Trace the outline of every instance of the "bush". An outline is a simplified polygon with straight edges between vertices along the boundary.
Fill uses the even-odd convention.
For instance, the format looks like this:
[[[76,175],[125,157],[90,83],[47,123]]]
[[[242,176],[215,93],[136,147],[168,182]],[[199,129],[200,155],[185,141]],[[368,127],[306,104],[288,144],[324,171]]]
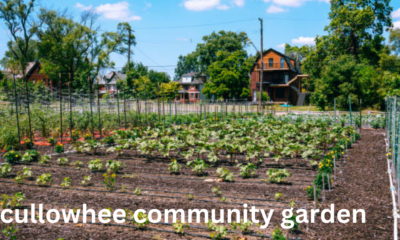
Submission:
[[[100,159],[97,159],[89,161],[88,166],[91,171],[101,171],[103,168],[103,164]]]
[[[310,200],[314,200],[314,190],[312,186],[309,186],[303,189],[306,191],[309,201]],[[316,188],[316,199],[318,199],[320,194],[320,189],[318,188]]]
[[[34,143],[29,139],[27,139],[21,144],[27,149],[32,149],[34,147]]]
[[[55,150],[56,153],[63,153],[64,151],[64,145],[60,143],[61,144],[58,144],[56,145],[54,150]]]
[[[12,166],[9,164],[3,164],[0,168],[0,177],[4,177],[3,178],[8,176],[11,172],[12,170]]]
[[[50,143],[51,146],[54,146],[57,142],[56,138],[52,137],[51,137],[47,139],[47,142]]]
[[[114,138],[111,136],[106,136],[106,137],[102,139],[102,141],[105,145],[110,146],[114,144],[115,142]]]
[[[4,155],[5,160],[9,163],[15,163],[21,160],[21,153],[13,150],[8,152]]]
[[[27,150],[25,154],[22,157],[22,161],[25,162],[31,162],[38,161],[39,157],[39,152],[35,150]]]

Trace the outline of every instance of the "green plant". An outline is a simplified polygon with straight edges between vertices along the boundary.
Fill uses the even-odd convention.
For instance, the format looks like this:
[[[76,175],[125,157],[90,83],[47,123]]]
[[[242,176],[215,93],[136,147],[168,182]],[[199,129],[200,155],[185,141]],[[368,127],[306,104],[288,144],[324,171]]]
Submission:
[[[49,163],[51,159],[51,156],[47,155],[41,155],[39,162],[40,165],[43,165]]]
[[[245,164],[240,164],[236,166],[240,168],[240,174],[242,178],[249,178],[254,176],[255,174],[256,176],[256,171],[254,171],[258,168],[252,163],[249,163]]]
[[[269,177],[269,181],[272,183],[279,183],[286,182],[286,179],[284,179],[293,175],[287,170],[285,169],[269,169],[268,173]]]
[[[20,152],[19,152],[12,150],[10,151],[6,153],[5,153],[4,157],[6,161],[7,162],[13,164],[11,163],[15,163],[21,160],[21,156]]]
[[[148,215],[141,212],[140,211],[137,215],[137,220],[141,221],[145,220],[145,221],[141,223],[137,222],[136,221],[134,217],[132,217],[132,224],[134,225],[136,224],[138,229],[142,230],[146,228],[146,227],[150,222],[149,223]]]
[[[19,230],[13,225],[9,226],[6,227],[6,228],[2,230],[3,235],[10,240],[15,240],[17,239],[16,232]]]
[[[72,142],[77,142],[78,141],[80,136],[80,132],[78,131],[73,130],[72,132],[71,139]]]
[[[314,200],[314,188],[311,186],[309,186],[303,189],[306,191],[309,201],[310,200]],[[317,187],[315,191],[316,193],[316,199],[318,199],[320,194],[320,189],[318,188]]]
[[[10,173],[11,173],[12,169],[12,166],[9,164],[3,164],[2,166],[1,164],[0,171],[0,177],[5,178],[6,176],[7,178]]]
[[[213,193],[218,197],[220,197],[222,194],[221,190],[220,192],[220,187],[213,187],[211,191],[213,192],[211,193]]]
[[[275,194],[275,200],[278,201],[283,199],[284,197],[284,195],[282,193],[278,192],[276,193]]]
[[[32,149],[34,147],[34,143],[29,139],[25,139],[22,143],[23,146],[27,149]]]
[[[297,232],[299,229],[299,224],[296,219],[296,215],[294,214],[293,213],[292,217],[289,218],[288,221],[292,221],[293,223],[293,227],[291,229],[292,232]]]
[[[116,175],[117,174],[113,173],[109,170],[107,172],[103,174],[104,179],[103,182],[106,186],[107,190],[108,190],[112,191],[114,188],[115,181]]]
[[[16,209],[21,207],[21,203],[27,198],[20,192],[16,193],[15,192],[14,196],[11,196],[4,194],[1,195],[1,199],[0,204],[1,208],[6,209]]]
[[[272,237],[273,240],[286,240],[286,236],[285,238],[283,231],[278,227],[280,226],[275,226],[277,227],[273,230]]]
[[[121,185],[121,192],[126,192],[127,186],[125,185]]]
[[[141,195],[142,189],[138,187],[134,190],[134,194],[138,196]]]
[[[61,182],[61,187],[66,188],[66,189],[70,188],[71,184],[71,179],[68,177],[64,177],[64,179],[62,183]]]
[[[204,160],[200,159],[195,159],[197,160],[187,162],[187,166],[190,167],[192,167],[192,172],[195,172],[196,174],[196,175],[200,176],[204,174],[204,170],[208,168],[209,168],[209,166]]]
[[[174,229],[177,234],[184,235],[185,231],[185,227],[187,229],[190,229],[189,225],[188,225],[185,223],[181,223],[181,221],[177,221],[177,222],[172,224],[172,225]]]
[[[218,173],[219,178],[223,179],[223,181],[229,182],[233,181],[233,175],[227,168],[223,167],[222,168],[218,168],[216,171],[217,175]]]
[[[247,221],[241,220],[239,223],[235,222],[229,224],[232,226],[233,230],[236,230],[238,228],[240,229],[242,233],[246,234],[251,232],[251,227],[252,227],[254,223],[250,222],[252,221]]]
[[[112,171],[116,173],[120,171],[124,168],[126,167],[126,165],[119,161],[112,160],[108,160],[106,164],[106,168],[107,168]]]
[[[52,137],[51,137],[47,139],[47,142],[52,146],[54,146],[57,142],[56,138]]]
[[[182,167],[177,161],[176,159],[173,159],[169,165],[168,170],[169,172],[170,170],[171,174],[179,174],[180,171]]]
[[[64,145],[60,143],[56,145],[55,146],[54,151],[57,153],[63,153],[64,151]]]
[[[97,159],[89,161],[88,166],[91,171],[101,171],[103,168],[103,164],[100,159]]]
[[[77,160],[78,161],[75,161],[72,165],[77,169],[83,168],[84,166],[84,165],[81,161]]]
[[[49,173],[45,173],[41,175],[36,179],[36,181],[37,185],[42,186],[46,186],[51,184],[52,180],[52,175]]]
[[[191,194],[187,194],[188,201],[189,199],[190,201],[194,199],[194,196]]]
[[[102,139],[102,141],[105,145],[110,146],[114,144],[115,142],[114,138],[111,136],[106,136],[106,137]]]
[[[92,183],[90,183],[91,179],[91,176],[84,176],[84,178],[81,182],[82,185],[84,186],[88,186]]]
[[[224,226],[218,226],[210,220],[209,222],[208,220],[207,226],[209,231],[215,231],[212,233],[210,233],[210,237],[213,239],[218,240],[224,239],[228,234],[228,228]]]
[[[67,158],[63,157],[57,159],[57,163],[62,166],[63,166],[67,165],[69,161],[68,160]]]
[[[38,151],[34,150],[27,150],[25,154],[22,157],[22,161],[25,162],[30,162],[37,161],[39,157],[39,155]]]
[[[21,184],[25,178],[31,178],[32,176],[32,172],[30,168],[28,167],[24,167],[22,170],[22,171],[17,172],[17,176],[13,179],[19,184]]]
[[[322,189],[329,189],[329,179],[328,177],[326,173],[324,174],[324,178],[323,180],[322,173],[318,173],[314,180],[314,183],[317,188]],[[330,179],[330,180],[334,180],[332,179]]]

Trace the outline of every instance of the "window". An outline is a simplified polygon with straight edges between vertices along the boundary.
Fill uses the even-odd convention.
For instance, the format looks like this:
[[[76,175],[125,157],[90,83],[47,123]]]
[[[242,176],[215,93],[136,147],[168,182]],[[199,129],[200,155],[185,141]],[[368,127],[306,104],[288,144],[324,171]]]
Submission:
[[[288,83],[289,79],[289,76],[286,72],[285,77],[285,83]]]
[[[273,58],[269,58],[269,67],[273,67]]]
[[[284,58],[281,58],[280,63],[280,68],[284,68]]]
[[[275,95],[276,99],[284,99],[286,98],[285,89],[286,88],[277,88],[275,89],[276,93],[275,91],[276,97]]]
[[[194,97],[194,93],[191,93],[191,97],[189,98],[193,99]]]

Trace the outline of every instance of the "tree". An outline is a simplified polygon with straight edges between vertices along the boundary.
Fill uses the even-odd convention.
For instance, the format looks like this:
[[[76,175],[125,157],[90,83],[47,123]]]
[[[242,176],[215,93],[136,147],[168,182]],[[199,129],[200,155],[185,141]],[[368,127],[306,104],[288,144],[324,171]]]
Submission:
[[[206,96],[210,98],[214,95],[217,98],[221,98],[225,99],[234,98],[238,99],[242,94],[246,94],[246,90],[243,90],[249,88],[250,80],[249,73],[252,66],[252,62],[248,60],[247,53],[243,50],[237,50],[236,52],[230,53],[223,51],[218,51],[216,61],[209,66],[208,71],[210,75],[210,79],[206,83],[204,87],[203,92]]]
[[[308,45],[304,45],[300,47],[296,46],[292,46],[288,44],[285,44],[285,55],[289,56],[290,58],[295,59],[300,62],[305,59],[307,55],[312,51],[310,50],[314,47]]]
[[[398,56],[400,53],[400,29],[397,28],[390,31],[389,42],[389,43],[393,45],[391,45],[391,50],[393,50]]]
[[[220,31],[218,32],[213,32],[209,35],[203,36],[203,43],[197,44],[196,50],[186,56],[180,56],[178,60],[177,68],[175,70],[175,80],[180,79],[183,74],[190,72],[200,72],[204,73],[208,76],[208,67],[216,61],[218,57],[217,53],[221,51],[223,52],[232,53],[239,50],[243,50],[247,47],[248,43],[248,37],[246,33],[242,32],[238,33],[229,31]]]
[[[149,76],[151,82],[154,84],[169,83],[171,81],[169,75],[167,73],[163,72],[158,72],[153,70],[149,70],[148,72],[148,76]]]
[[[171,100],[174,99],[179,96],[179,90],[183,89],[182,88],[177,82],[170,82],[166,83],[161,83],[160,87],[159,96],[167,100]]]

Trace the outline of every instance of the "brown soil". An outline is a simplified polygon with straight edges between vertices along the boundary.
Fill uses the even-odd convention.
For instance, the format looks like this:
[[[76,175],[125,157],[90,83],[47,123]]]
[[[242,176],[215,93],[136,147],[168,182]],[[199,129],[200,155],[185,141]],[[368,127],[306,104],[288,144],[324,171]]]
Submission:
[[[26,181],[21,185],[17,185],[12,178],[0,179],[0,194],[24,193],[27,198],[25,205],[44,203],[44,208],[68,209],[81,207],[85,203],[91,208],[97,210],[110,207],[135,210],[141,208],[146,210],[155,209],[216,209],[217,214],[222,209],[230,209],[235,208],[243,211],[242,203],[258,206],[266,210],[275,209],[270,225],[262,234],[271,235],[273,228],[281,222],[281,211],[289,206],[289,201],[296,201],[296,207],[311,209],[314,205],[307,198],[303,188],[311,184],[316,172],[305,166],[292,167],[293,160],[282,161],[294,176],[287,179],[292,184],[284,185],[270,184],[260,180],[267,179],[266,173],[272,162],[265,163],[258,169],[256,178],[240,179],[238,168],[231,166],[226,166],[234,173],[236,181],[231,183],[219,182],[205,182],[204,179],[217,179],[215,172],[218,166],[214,166],[207,170],[209,176],[199,177],[184,167],[181,175],[170,175],[167,170],[168,159],[156,158],[148,162],[145,158],[138,158],[134,152],[127,152],[125,156],[118,157],[114,154],[101,154],[93,156],[75,153],[66,155],[70,162],[78,160],[83,162],[85,167],[78,170],[71,166],[61,167],[56,163],[57,157],[53,157],[51,163],[41,167],[35,163],[31,167],[35,178],[44,173],[52,173],[53,183],[50,188],[37,187],[34,181]],[[367,224],[324,224],[317,220],[315,224],[301,224],[299,233],[290,236],[305,239],[390,239],[392,232],[391,203],[386,165],[383,131],[363,131],[362,139],[349,150],[349,156],[342,175],[337,173],[338,179],[332,192],[326,191],[326,201],[321,204],[320,209],[328,208],[332,202],[337,209],[366,209]],[[46,224],[29,224],[16,224],[18,239],[129,239],[205,239],[201,237],[188,235],[182,236],[169,232],[159,232],[154,229],[174,231],[171,225],[150,224],[148,230],[141,231],[127,227],[86,224],[76,225],[72,223]],[[105,191],[102,173],[91,173],[87,167],[87,162],[96,158],[102,159],[103,163],[110,159],[122,160],[128,167],[116,176],[116,189],[112,192]],[[228,199],[224,203],[211,192],[212,187],[220,187],[222,195]],[[204,229],[190,228],[187,233],[209,236],[210,232]],[[79,184],[86,175],[92,175],[93,186],[84,187]],[[71,189],[61,189],[60,185],[64,177],[71,177]],[[280,191],[285,197],[284,201],[276,201],[273,196]],[[25,165],[15,165],[13,171],[14,176]],[[141,196],[136,196],[133,192],[138,187],[143,189]],[[49,148],[45,146],[40,146],[39,152],[48,152]],[[194,200],[189,200],[187,196],[189,193],[194,195]],[[194,226],[203,227],[206,225],[193,223]],[[253,236],[245,236],[249,239],[260,239]],[[123,184],[126,188],[125,192],[120,192]],[[0,230],[7,226],[0,222]],[[242,234],[229,234],[230,238]],[[253,228],[258,232],[258,227]]]

